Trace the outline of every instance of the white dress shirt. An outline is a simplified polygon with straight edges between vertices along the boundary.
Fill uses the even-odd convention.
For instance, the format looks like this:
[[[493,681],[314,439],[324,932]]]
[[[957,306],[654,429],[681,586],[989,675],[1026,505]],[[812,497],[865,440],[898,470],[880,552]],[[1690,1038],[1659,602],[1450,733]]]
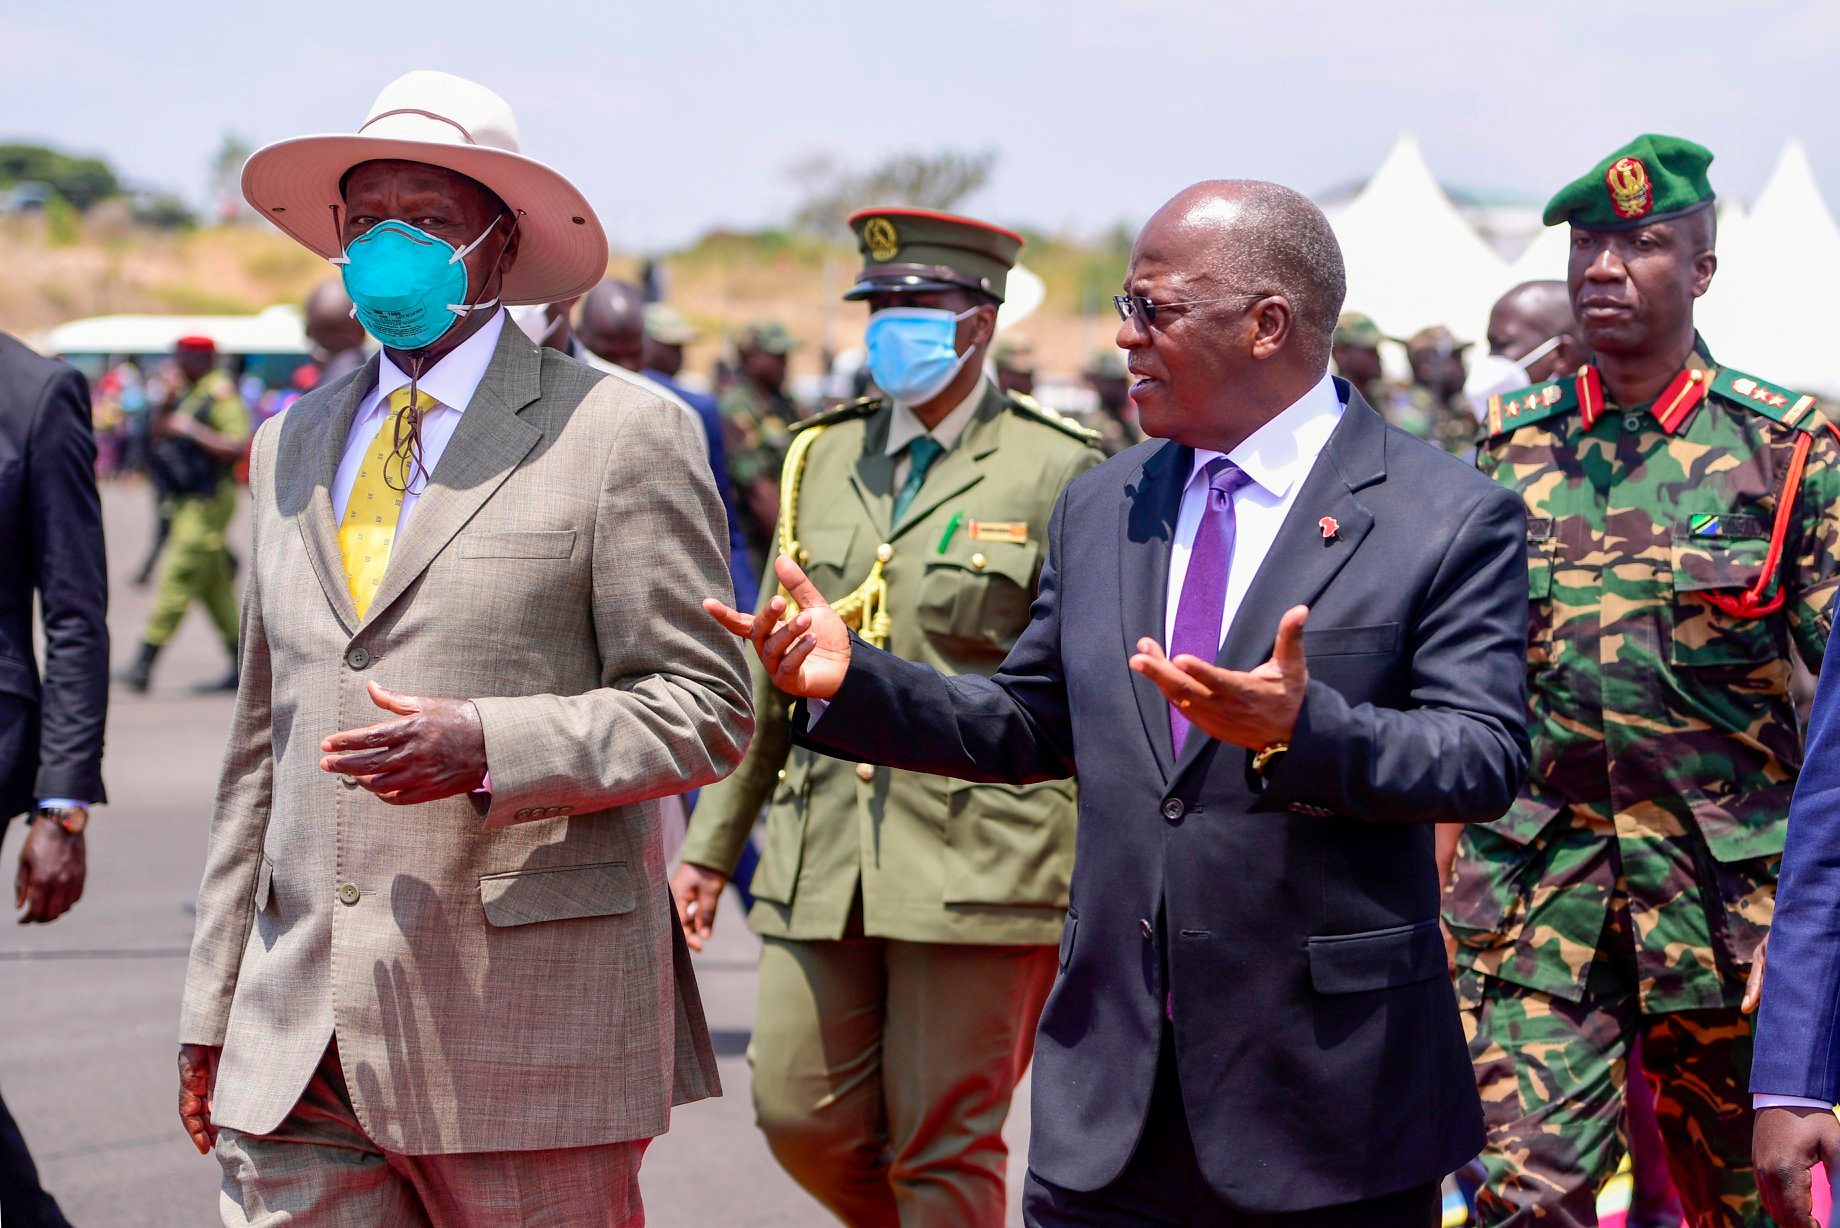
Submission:
[[[1172,640],[1183,585],[1196,536],[1206,507],[1207,480],[1202,475],[1205,465],[1224,455],[1251,479],[1233,494],[1236,529],[1221,622],[1222,645],[1251,583],[1291,509],[1305,479],[1338,424],[1345,408],[1327,374],[1303,396],[1227,453],[1197,448],[1176,521],[1168,578],[1164,647],[1166,651]]]
[[[424,415],[421,426],[421,465],[417,466],[402,502],[396,537],[400,541],[416,502],[489,368],[507,316],[502,307],[474,334],[424,372],[417,388],[440,403]],[[357,474],[377,433],[389,417],[388,395],[409,385],[410,377],[399,369],[386,351],[380,352],[378,385],[361,400],[351,425],[331,493],[335,521],[342,522]]]

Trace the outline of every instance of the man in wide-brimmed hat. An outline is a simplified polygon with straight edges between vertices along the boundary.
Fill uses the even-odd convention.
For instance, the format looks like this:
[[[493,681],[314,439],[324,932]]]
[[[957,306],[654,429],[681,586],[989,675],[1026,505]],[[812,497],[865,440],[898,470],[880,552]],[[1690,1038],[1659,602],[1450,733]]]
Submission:
[[[317,388],[258,433],[250,456],[254,539],[243,617],[242,683],[222,775],[183,1006],[180,1111],[190,1134],[223,1163],[225,1223],[638,1224],[637,1171],[646,1140],[666,1130],[671,1106],[718,1092],[706,1027],[665,885],[656,799],[719,779],[738,761],[753,723],[740,655],[697,615],[703,593],[727,590],[723,514],[690,420],[641,389],[534,346],[500,307],[572,300],[604,275],[607,246],[591,208],[563,176],[521,155],[511,109],[488,89],[438,72],[411,72],[384,90],[358,134],[285,140],[252,156],[242,186],[255,210],[340,267],[358,318],[384,347],[356,373]]]

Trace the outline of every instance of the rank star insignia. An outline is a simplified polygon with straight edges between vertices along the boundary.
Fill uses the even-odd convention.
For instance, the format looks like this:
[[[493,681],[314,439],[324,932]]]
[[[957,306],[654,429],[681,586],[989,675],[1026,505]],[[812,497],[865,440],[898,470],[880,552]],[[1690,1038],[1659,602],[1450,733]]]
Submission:
[[[1330,516],[1324,516],[1318,522],[1324,541],[1335,539],[1339,532],[1339,525],[1336,519]]]

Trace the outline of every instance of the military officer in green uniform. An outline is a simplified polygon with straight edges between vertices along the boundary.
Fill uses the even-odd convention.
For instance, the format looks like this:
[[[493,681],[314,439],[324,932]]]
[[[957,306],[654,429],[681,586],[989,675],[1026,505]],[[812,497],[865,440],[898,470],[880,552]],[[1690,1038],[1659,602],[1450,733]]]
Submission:
[[[764,938],[751,1062],[756,1118],[780,1164],[832,1213],[851,1226],[994,1228],[1004,1222],[1006,1153],[1000,1134],[1013,1090],[1031,1056],[1035,1024],[1054,975],[1074,846],[1076,802],[1068,782],[988,786],[845,762],[789,746],[788,701],[755,664],[758,730],[739,770],[701,796],[672,886],[693,947],[709,934],[717,899],[763,804],[770,806],[749,923]],[[856,401],[797,427],[783,473],[779,542],[868,641],[948,672],[993,674],[1028,622],[1053,506],[1068,481],[1101,461],[1090,431],[994,386],[984,362],[1021,237],[969,218],[891,208],[865,211],[850,219],[866,264],[846,298],[869,303],[868,360],[884,397]],[[784,600],[769,569],[762,602]]]
[[[1372,317],[1360,312],[1345,312],[1339,317],[1332,336],[1332,356],[1336,373],[1354,385],[1370,405],[1390,421],[1395,421],[1402,390],[1386,377],[1379,348],[1384,336]]]
[[[1123,354],[1114,348],[1093,352],[1082,374],[1085,382],[1097,399],[1097,408],[1091,422],[1099,435],[1099,447],[1109,458],[1146,439],[1129,396],[1130,377]]]
[[[1572,228],[1568,293],[1594,362],[1571,375],[1491,398],[1479,466],[1526,499],[1530,602],[1528,666],[1533,766],[1522,795],[1502,821],[1461,830],[1444,916],[1458,944],[1459,992],[1489,1126],[1481,1224],[1596,1224],[1593,1202],[1624,1150],[1619,1128],[1629,1045],[1639,1036],[1674,1179],[1694,1225],[1766,1225],[1750,1167],[1750,1020],[1742,1011],[1746,977],[1769,926],[1789,804],[1804,750],[1789,690],[1792,651],[1818,672],[1830,632],[1840,564],[1840,446],[1815,398],[1720,364],[1694,328],[1693,305],[1716,271],[1709,151],[1682,139],[1649,135],[1621,148],[1551,199],[1544,221]]]
[[[1422,328],[1404,343],[1415,382],[1405,390],[1398,424],[1415,435],[1458,455],[1468,454],[1477,444],[1478,428],[1476,416],[1463,392],[1466,376],[1463,354],[1469,343],[1459,343],[1444,325]]]
[[[735,340],[738,376],[717,398],[728,465],[737,499],[739,520],[757,568],[770,561],[778,500],[778,479],[789,442],[791,427],[800,419],[797,405],[784,389],[789,358],[796,344],[783,326],[775,321],[759,321],[745,327]]]
[[[169,403],[156,411],[148,468],[170,510],[170,530],[152,611],[136,658],[121,677],[132,691],[146,692],[156,658],[174,634],[194,600],[203,605],[217,629],[232,663],[225,679],[212,689],[235,690],[239,611],[225,535],[237,505],[233,466],[243,457],[251,430],[249,414],[229,375],[216,367],[215,344],[207,337],[183,337],[176,345],[174,361],[182,383]]]

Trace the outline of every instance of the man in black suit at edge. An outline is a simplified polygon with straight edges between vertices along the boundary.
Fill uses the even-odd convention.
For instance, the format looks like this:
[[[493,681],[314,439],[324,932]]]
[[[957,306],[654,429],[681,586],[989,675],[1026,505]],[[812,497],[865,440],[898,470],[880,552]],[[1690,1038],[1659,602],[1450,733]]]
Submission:
[[[1433,823],[1493,821],[1509,807],[1524,773],[1525,524],[1519,503],[1458,460],[1391,427],[1326,365],[1346,282],[1340,250],[1320,210],[1277,184],[1220,180],[1185,189],[1154,215],[1136,241],[1119,309],[1145,441],[1070,483],[1055,512],[1033,620],[995,678],[945,677],[855,641],[791,559],[776,562],[797,614],[780,601],[758,620],[709,601],[710,614],[753,643],[780,687],[809,701],[793,722],[807,745],[846,757],[969,779],[1020,782],[1079,774],[1081,819],[1058,978],[1039,1027],[1025,1216],[1030,1225],[1224,1225],[1230,1228],[1428,1228],[1438,1222],[1438,1180],[1479,1151],[1483,1122],[1439,935]]]
[[[105,800],[100,770],[108,692],[107,582],[89,398],[85,381],[73,368],[35,353],[11,337],[0,333],[0,840],[14,816],[31,813],[15,879],[15,903],[21,923],[50,923],[77,902],[87,874],[84,829],[90,804]],[[52,1197],[42,1189],[23,1136],[0,1101],[0,1221],[8,1228],[66,1228],[67,1223]],[[47,660],[42,684],[34,658],[33,617],[35,590],[43,607]]]

